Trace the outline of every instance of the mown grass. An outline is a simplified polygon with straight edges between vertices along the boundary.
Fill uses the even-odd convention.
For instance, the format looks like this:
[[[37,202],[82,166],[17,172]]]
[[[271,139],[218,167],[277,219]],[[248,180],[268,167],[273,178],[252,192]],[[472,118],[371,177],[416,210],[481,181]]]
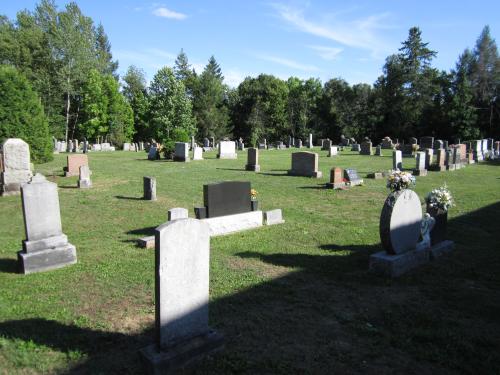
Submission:
[[[360,175],[391,168],[391,156],[369,157],[347,152],[330,159],[319,149],[322,180],[287,176],[291,150],[260,151],[261,173],[244,172],[245,152],[236,160],[216,160],[214,151],[203,155],[207,160],[180,164],[168,161],[147,161],[145,153],[123,152],[89,154],[93,188],[88,190],[75,189],[77,177],[61,177],[66,155],[56,155],[54,161],[35,168],[58,184],[63,228],[71,243],[77,246],[78,264],[55,271],[24,276],[16,273],[16,253],[24,236],[20,197],[2,197],[0,203],[0,373],[140,373],[142,368],[136,351],[152,341],[154,313],[154,251],[137,248],[134,241],[165,221],[168,208],[187,207],[193,217],[193,207],[202,204],[203,183],[227,180],[249,180],[258,192],[261,209],[282,208],[286,224],[211,239],[210,325],[226,336],[226,351],[189,370],[198,373],[257,373],[500,374],[500,258],[498,237],[500,210],[500,164],[483,163],[452,172],[429,172],[429,176],[417,178],[416,191],[422,200],[428,191],[446,182],[458,204],[449,213],[449,238],[456,242],[456,251],[449,257],[434,262],[393,281],[367,273],[369,255],[381,249],[378,231],[379,215],[387,192],[384,180],[365,180],[365,185],[345,191],[323,190],[332,166],[356,168]],[[142,175],[157,177],[158,202],[142,201]],[[405,166],[414,166],[414,160],[404,158]]]

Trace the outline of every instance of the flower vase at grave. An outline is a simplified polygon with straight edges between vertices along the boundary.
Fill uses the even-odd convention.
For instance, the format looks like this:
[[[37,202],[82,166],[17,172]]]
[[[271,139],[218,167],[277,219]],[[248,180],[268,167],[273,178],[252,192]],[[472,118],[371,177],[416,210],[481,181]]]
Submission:
[[[431,239],[431,245],[434,245],[443,241],[446,239],[447,223],[447,216],[448,212],[442,209],[433,207],[427,205],[426,212],[430,214],[435,220],[435,224],[433,228],[430,233]]]
[[[259,207],[258,203],[260,203],[256,200],[252,200],[251,203],[251,210],[253,211],[257,211],[258,209],[258,205]]]

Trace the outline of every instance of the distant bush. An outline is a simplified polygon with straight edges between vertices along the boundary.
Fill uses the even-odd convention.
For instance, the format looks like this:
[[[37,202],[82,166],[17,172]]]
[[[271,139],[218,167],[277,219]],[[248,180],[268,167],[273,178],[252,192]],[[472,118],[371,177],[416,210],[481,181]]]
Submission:
[[[173,157],[175,150],[175,142],[189,142],[190,140],[187,130],[180,128],[174,128],[170,133],[168,140],[164,142],[162,150],[164,157],[169,159]]]
[[[39,163],[47,162],[53,159],[52,150],[52,143],[49,131],[49,127],[47,118],[44,113],[40,99],[24,75],[17,71],[14,67],[5,65],[0,65],[0,143],[9,138],[20,138],[29,143],[32,161]]]

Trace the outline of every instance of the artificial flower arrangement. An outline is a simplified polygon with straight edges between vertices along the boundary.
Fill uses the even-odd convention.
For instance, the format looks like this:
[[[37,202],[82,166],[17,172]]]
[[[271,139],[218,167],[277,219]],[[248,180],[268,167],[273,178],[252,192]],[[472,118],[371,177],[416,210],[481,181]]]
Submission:
[[[254,201],[257,199],[257,195],[258,193],[255,189],[251,189],[250,193],[251,197],[251,200]]]
[[[436,209],[440,209],[446,212],[448,211],[448,209],[454,206],[454,201],[452,196],[445,183],[442,187],[434,189],[426,196],[425,200],[428,206]]]
[[[406,189],[412,186],[415,186],[416,182],[415,177],[411,173],[402,171],[397,169],[392,171],[388,177],[387,182],[387,186],[392,192]]]

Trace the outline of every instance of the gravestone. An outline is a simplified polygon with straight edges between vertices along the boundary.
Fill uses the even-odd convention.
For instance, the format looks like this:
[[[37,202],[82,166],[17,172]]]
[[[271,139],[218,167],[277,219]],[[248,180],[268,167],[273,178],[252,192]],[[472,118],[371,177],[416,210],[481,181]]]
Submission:
[[[205,137],[204,140],[203,146],[204,148],[208,148],[210,147],[210,143],[209,139]]]
[[[245,170],[258,172],[260,171],[259,158],[259,150],[255,148],[248,148],[247,151],[247,163],[245,166]]]
[[[420,199],[416,193],[409,189],[392,192],[387,198],[383,207],[380,219],[380,238],[385,251],[370,255],[370,270],[375,272],[384,274],[392,277],[396,277],[420,265],[427,263],[430,258],[430,248],[417,248],[418,242],[421,235],[422,221],[422,212]]]
[[[345,187],[346,185],[343,176],[343,169],[338,167],[335,167],[330,170],[330,182],[326,184],[327,189],[328,188],[335,189],[341,189]]]
[[[156,178],[154,177],[144,176],[143,179],[143,199],[145,200],[156,201],[157,197],[156,196]]]
[[[195,144],[195,146],[193,150],[193,160],[203,160],[203,148],[199,147]]]
[[[358,175],[357,171],[354,169],[344,169],[344,179],[348,182],[350,186],[355,186],[362,185],[364,181]]]
[[[130,151],[130,143],[124,143],[123,146],[123,151]]]
[[[217,158],[222,159],[237,159],[236,146],[234,141],[221,141],[219,144],[219,151],[217,157]]]
[[[448,148],[449,149],[445,149],[445,164],[446,170],[455,170],[455,166],[453,163],[453,152],[452,150]]]
[[[216,147],[215,141],[215,137],[210,137],[210,139],[211,147],[214,148]]]
[[[190,147],[191,150],[194,149],[194,148],[196,144],[195,137],[193,136],[191,136],[191,140]]]
[[[382,148],[381,145],[378,145],[376,148],[375,155],[378,156],[383,156],[382,152]]]
[[[175,145],[174,161],[187,162],[191,161],[190,160],[189,155],[189,143],[185,142],[176,142]]]
[[[87,140],[84,140],[83,143],[83,152],[84,154],[88,153],[88,151],[89,145]]]
[[[353,143],[351,146],[351,151],[358,152],[361,150],[360,145],[361,144]]]
[[[393,170],[401,170],[403,169],[402,160],[402,152],[399,150],[394,150],[393,153]]]
[[[323,139],[322,146],[322,150],[330,150],[330,149],[332,146],[332,141],[329,139],[325,139],[324,141]]]
[[[295,143],[296,148],[301,148],[303,147],[302,142],[301,138],[300,140],[299,138]]]
[[[433,147],[435,151],[436,150],[439,149],[443,149],[444,147],[443,141],[441,140],[435,140],[434,143]]]
[[[311,133],[309,134],[308,143],[308,148],[313,148],[313,137]]]
[[[384,149],[393,149],[394,147],[394,145],[390,137],[387,136],[383,138],[381,146]]]
[[[47,181],[43,175],[37,174],[29,182],[22,185],[21,190],[23,212],[26,240],[22,241],[22,250],[18,252],[18,262],[22,273],[27,274],[60,268],[77,262],[76,253],[76,248],[68,242],[67,236],[62,231],[57,184]]]
[[[79,148],[79,143],[77,139],[75,139],[73,143],[73,151],[72,149],[73,153],[74,153],[78,152]]]
[[[301,176],[317,178],[322,178],[322,172],[318,170],[318,154],[310,152],[297,152],[292,154],[292,163],[291,168],[288,172],[289,175],[296,176]]]
[[[148,160],[157,160],[159,155],[156,146],[151,146],[148,153]]]
[[[209,228],[207,224],[199,220],[191,219],[170,221],[155,229],[155,343],[139,351],[149,373],[157,374],[171,372],[177,368],[202,357],[222,349],[224,344],[222,336],[209,328],[208,323],[210,245]]]
[[[73,151],[73,141],[71,140],[69,140],[67,147],[66,153],[67,152],[69,153]]]
[[[65,176],[66,177],[76,176],[79,175],[81,165],[82,166],[88,166],[88,157],[85,153],[80,155],[68,155],[67,158],[67,166],[64,168]]]
[[[427,169],[425,168],[426,164],[426,156],[425,152],[417,152],[416,155],[416,166],[414,170],[413,169],[413,174],[417,176],[426,176],[427,174]]]
[[[411,137],[410,140],[410,144],[413,145],[417,145],[418,143],[418,142],[417,138],[413,137]]]
[[[3,142],[0,154],[0,196],[20,194],[21,189],[21,185],[30,181],[32,174],[30,163],[30,156],[29,145],[21,139],[15,138],[9,138]]]
[[[198,219],[211,218],[248,212],[252,211],[251,190],[251,184],[247,181],[227,181],[224,182],[203,185],[204,206],[195,208],[195,212]]]
[[[91,172],[88,166],[89,165],[83,165],[79,167],[79,173],[78,188],[90,188],[92,185],[90,175],[91,177]]]
[[[282,217],[282,210],[280,209],[276,209],[264,212],[264,221],[266,225],[272,225],[281,224],[285,222]]]
[[[420,138],[420,148],[423,149],[430,149],[434,148],[434,137],[429,136],[425,136]]]
[[[186,219],[188,218],[188,210],[184,208],[173,208],[169,210],[168,209],[167,220],[167,221],[171,221],[175,220]]]
[[[431,168],[430,167],[433,163],[433,158],[434,150],[431,148],[426,148],[425,151],[425,168],[427,169]]]
[[[432,170],[437,171],[445,171],[446,169],[446,164],[445,166],[446,158],[446,151],[443,149],[435,149],[436,153],[436,163],[428,167]]]
[[[402,147],[402,152],[403,156],[404,156],[408,157],[413,155],[413,145],[411,144],[404,144]]]
[[[370,155],[370,157],[373,153],[372,142],[370,141],[364,141],[360,146],[360,155]]]
[[[328,157],[332,157],[338,155],[338,147],[336,146],[330,146],[329,149]],[[331,145],[331,142],[330,143]]]

